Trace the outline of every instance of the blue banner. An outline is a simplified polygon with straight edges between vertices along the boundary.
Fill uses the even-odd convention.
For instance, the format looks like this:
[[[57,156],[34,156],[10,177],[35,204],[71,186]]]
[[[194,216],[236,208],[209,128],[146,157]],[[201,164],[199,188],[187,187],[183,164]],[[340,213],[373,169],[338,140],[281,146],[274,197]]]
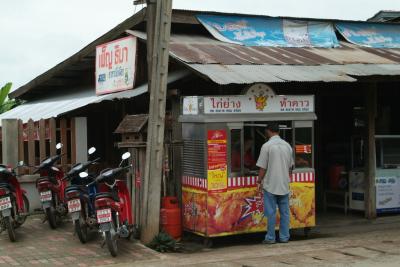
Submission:
[[[385,24],[369,23],[345,22],[336,22],[336,27],[346,40],[354,44],[367,47],[378,48],[400,48],[400,25]]]
[[[248,46],[261,46],[284,47],[325,47],[327,48],[340,46],[335,34],[333,24],[325,22],[292,20],[277,18],[254,17],[234,16],[198,15],[197,18],[208,31],[217,39],[221,41]]]

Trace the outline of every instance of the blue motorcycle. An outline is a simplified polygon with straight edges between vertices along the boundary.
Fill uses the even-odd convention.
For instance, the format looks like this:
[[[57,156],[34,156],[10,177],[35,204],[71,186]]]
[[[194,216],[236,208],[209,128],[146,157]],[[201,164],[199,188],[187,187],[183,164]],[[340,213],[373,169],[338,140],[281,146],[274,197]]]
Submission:
[[[71,181],[71,185],[65,188],[65,198],[67,202],[68,210],[74,225],[74,229],[81,243],[86,243],[87,239],[88,229],[96,227],[97,224],[94,201],[95,201],[95,196],[98,191],[96,184],[93,183],[95,176],[89,175],[85,177],[80,177],[79,174],[87,170],[89,166],[97,162],[100,158],[95,159],[84,163],[79,163],[75,164],[63,179],[66,180]],[[89,157],[97,150],[93,147],[88,150]]]

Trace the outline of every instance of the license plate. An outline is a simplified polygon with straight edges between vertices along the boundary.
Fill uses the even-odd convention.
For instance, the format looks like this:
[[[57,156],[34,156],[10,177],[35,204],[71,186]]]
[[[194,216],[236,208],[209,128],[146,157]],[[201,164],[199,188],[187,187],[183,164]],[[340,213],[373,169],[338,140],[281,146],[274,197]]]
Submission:
[[[53,200],[52,199],[52,193],[49,189],[49,191],[46,191],[40,192],[40,198],[41,202],[45,202]]]
[[[100,225],[102,223],[111,222],[112,220],[112,216],[111,209],[103,209],[101,210],[97,210],[97,221]]]
[[[10,197],[3,197],[5,198],[1,198],[0,201],[0,211],[11,208],[12,206],[11,202]]]
[[[75,199],[73,200],[69,200],[68,203],[68,211],[69,213],[76,212],[81,210],[81,204],[80,199]]]

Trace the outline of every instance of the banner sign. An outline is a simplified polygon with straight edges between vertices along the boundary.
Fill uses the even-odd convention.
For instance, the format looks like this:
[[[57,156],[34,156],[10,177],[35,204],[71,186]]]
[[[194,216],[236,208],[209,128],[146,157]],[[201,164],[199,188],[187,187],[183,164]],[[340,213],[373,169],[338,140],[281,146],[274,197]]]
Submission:
[[[182,105],[183,107],[183,114],[186,115],[197,115],[198,113],[198,97],[196,96],[187,96],[189,97],[184,97]]]
[[[268,113],[306,112],[314,112],[314,95],[276,95],[272,89],[266,85],[262,84],[256,84],[248,89],[247,93],[245,95],[223,96],[214,96],[204,97],[204,114],[230,114],[237,113],[241,114]]]
[[[134,88],[136,64],[137,37],[130,36],[100,45],[96,47],[96,70],[95,74],[96,84],[96,95],[105,94]]]
[[[391,212],[396,212],[400,211],[400,177],[392,176],[387,177],[383,176],[384,177],[376,177],[376,208],[378,213]]]
[[[217,39],[221,41],[248,46],[261,46],[284,47],[326,47],[324,48],[338,47],[339,43],[335,34],[333,24],[327,22],[292,20],[277,18],[234,16],[198,15],[197,18],[208,31]]]
[[[345,22],[337,22],[335,25],[338,30],[343,36],[345,39],[351,43],[362,46],[376,48],[400,48],[400,25],[383,24],[373,23],[367,23]]]
[[[208,147],[208,167],[207,169],[208,191],[218,192],[222,192],[227,190],[227,135],[225,130],[208,130],[208,142],[207,140]]]

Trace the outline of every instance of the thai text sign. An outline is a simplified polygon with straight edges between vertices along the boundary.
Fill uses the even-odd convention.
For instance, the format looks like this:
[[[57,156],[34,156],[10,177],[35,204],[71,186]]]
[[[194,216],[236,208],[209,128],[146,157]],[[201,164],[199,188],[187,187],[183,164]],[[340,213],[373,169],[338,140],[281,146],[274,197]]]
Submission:
[[[227,135],[225,130],[208,130],[208,142],[207,140],[208,147],[208,169],[207,173],[208,187],[208,191],[220,192],[227,190]]]
[[[103,94],[130,89],[133,88],[135,79],[136,61],[136,57],[137,37],[130,36],[100,45],[96,47],[96,71],[95,75],[96,83],[96,94]]]
[[[245,95],[223,96],[214,96],[204,97],[204,114],[220,114],[239,113],[243,114],[248,113],[273,113],[296,112],[314,112],[314,95],[275,95],[274,91],[266,85],[258,84],[258,85],[250,87]]]

